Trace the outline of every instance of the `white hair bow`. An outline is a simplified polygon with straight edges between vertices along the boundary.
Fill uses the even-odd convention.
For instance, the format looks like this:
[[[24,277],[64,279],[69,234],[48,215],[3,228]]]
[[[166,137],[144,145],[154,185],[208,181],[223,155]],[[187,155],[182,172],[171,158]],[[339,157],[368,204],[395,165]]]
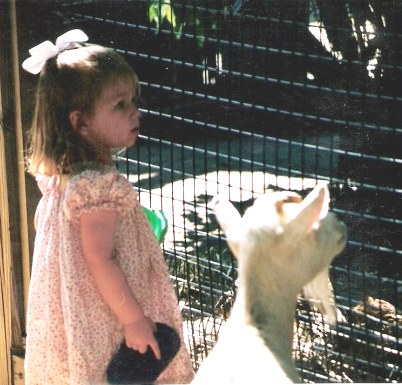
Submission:
[[[78,47],[80,42],[81,43],[88,41],[88,37],[81,29],[75,29],[67,32],[57,38],[55,46],[52,42],[47,40],[34,47],[29,50],[31,57],[27,58],[22,64],[22,67],[27,71],[36,75],[42,70],[47,60],[66,50]]]

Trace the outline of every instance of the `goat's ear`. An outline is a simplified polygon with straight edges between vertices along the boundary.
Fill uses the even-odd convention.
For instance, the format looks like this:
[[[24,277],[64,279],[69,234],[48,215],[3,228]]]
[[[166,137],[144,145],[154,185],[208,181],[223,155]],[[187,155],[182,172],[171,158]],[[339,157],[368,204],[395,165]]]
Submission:
[[[235,224],[240,221],[241,217],[239,213],[232,203],[218,195],[213,198],[212,202],[212,206],[217,220],[222,230],[226,232],[227,228],[231,225]]]
[[[240,226],[241,216],[237,210],[228,200],[223,198],[219,196],[215,196],[212,201],[212,206],[217,220],[221,228],[226,234],[227,241],[235,256],[237,256],[237,251],[238,231],[240,230]]]
[[[282,191],[284,192],[279,192],[275,193],[275,199],[274,203],[276,211],[277,211],[278,215],[282,215],[283,211],[283,205],[286,203],[300,203],[302,199],[300,195],[296,193],[289,191]]]
[[[314,225],[318,221],[326,216],[328,212],[329,208],[329,194],[328,187],[326,182],[320,182],[306,197],[299,205],[299,212],[294,220],[294,224],[301,230],[310,230]]]

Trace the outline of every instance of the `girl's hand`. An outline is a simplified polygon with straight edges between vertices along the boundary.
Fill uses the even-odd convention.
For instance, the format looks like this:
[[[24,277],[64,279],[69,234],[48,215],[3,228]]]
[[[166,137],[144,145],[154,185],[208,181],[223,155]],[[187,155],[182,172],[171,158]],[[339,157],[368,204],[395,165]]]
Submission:
[[[147,317],[141,317],[138,321],[124,325],[125,331],[125,338],[127,347],[131,348],[137,351],[142,354],[144,354],[149,346],[150,346],[157,360],[161,359],[161,355],[158,343],[156,339],[154,334],[156,330],[156,326],[154,322]]]

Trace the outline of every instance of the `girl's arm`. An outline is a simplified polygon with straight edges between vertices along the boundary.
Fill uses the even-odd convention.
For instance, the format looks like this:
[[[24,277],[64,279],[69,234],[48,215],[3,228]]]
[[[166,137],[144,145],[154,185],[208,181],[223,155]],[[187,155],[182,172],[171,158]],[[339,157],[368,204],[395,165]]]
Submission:
[[[88,267],[92,274],[98,289],[102,297],[125,327],[125,337],[127,346],[144,353],[149,345],[158,359],[161,357],[159,347],[154,335],[155,328],[155,324],[145,316],[140,305],[131,291],[124,274],[113,255],[115,245],[116,227],[118,215],[117,211],[107,210],[97,210],[81,214],[80,227],[81,238],[84,256]]]

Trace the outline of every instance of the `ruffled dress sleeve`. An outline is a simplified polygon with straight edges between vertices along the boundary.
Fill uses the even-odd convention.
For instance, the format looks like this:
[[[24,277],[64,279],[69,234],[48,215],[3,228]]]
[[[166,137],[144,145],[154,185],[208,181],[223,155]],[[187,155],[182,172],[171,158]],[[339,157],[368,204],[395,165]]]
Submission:
[[[68,220],[77,221],[82,214],[88,212],[95,210],[115,210],[121,215],[127,215],[137,203],[137,194],[128,180],[115,169],[110,168],[105,170],[86,170],[73,177],[67,182],[66,186],[64,204],[64,211]]]

